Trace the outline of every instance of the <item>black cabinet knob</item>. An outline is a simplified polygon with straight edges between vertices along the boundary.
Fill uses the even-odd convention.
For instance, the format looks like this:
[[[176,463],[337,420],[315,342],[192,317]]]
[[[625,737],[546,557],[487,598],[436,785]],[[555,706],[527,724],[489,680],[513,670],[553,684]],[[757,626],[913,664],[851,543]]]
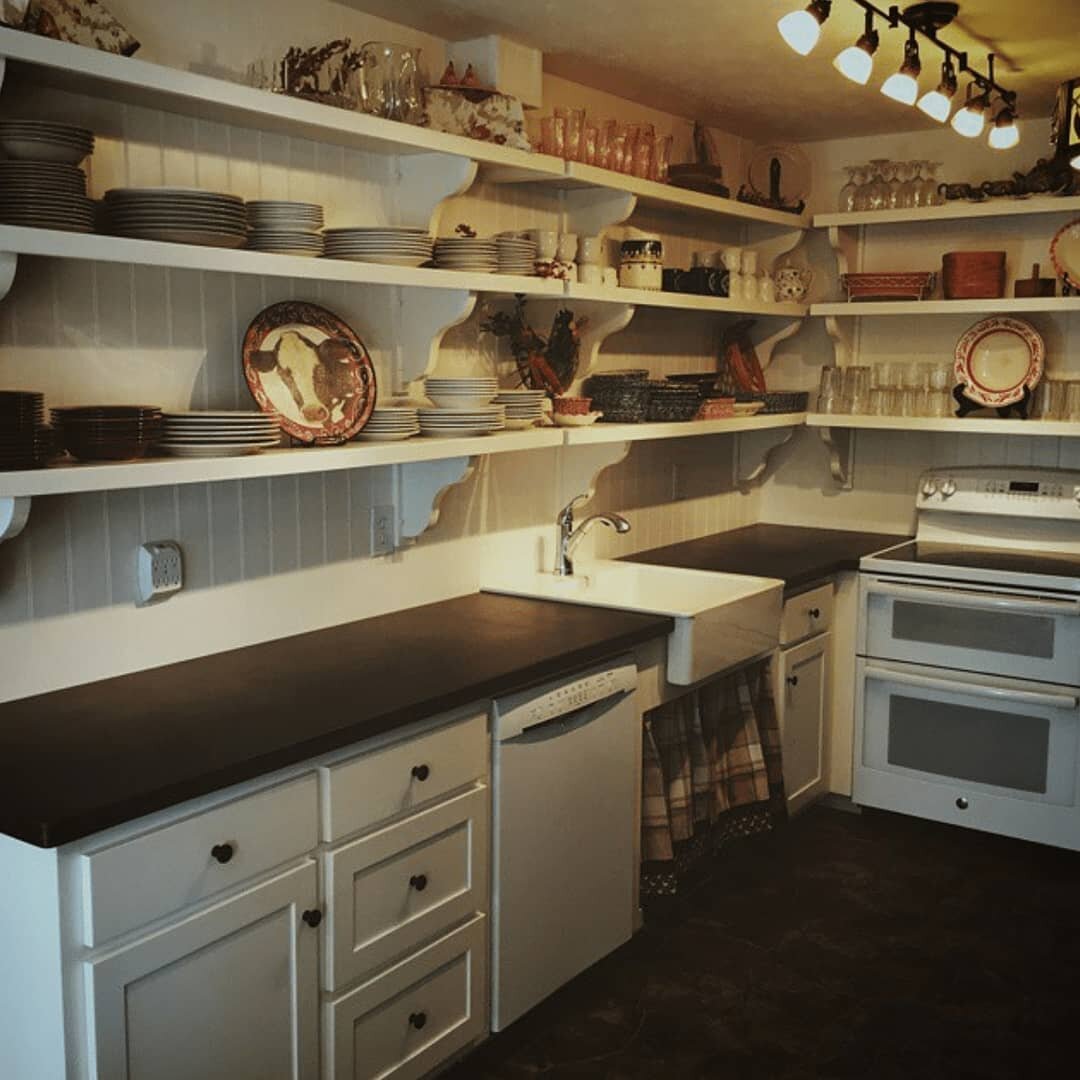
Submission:
[[[226,864],[231,860],[235,852],[232,844],[228,843],[214,845],[211,850],[211,855],[219,864]]]
[[[815,619],[819,619],[821,615],[820,609],[816,608],[808,609],[808,614],[810,618]]]
[[[418,1031],[422,1029],[426,1025],[427,1021],[426,1013],[422,1012],[416,1012],[409,1015],[409,1024]]]
[[[430,774],[429,765],[423,764],[422,765],[414,766],[411,771],[412,777],[421,782],[423,782],[427,780]]]
[[[786,680],[787,684],[793,687],[797,686],[799,681],[798,676],[789,676]]]
[[[323,912],[319,909],[311,909],[303,912],[302,917],[303,921],[311,928],[317,928],[321,923],[323,919]]]
[[[960,797],[956,799],[955,805],[958,809],[963,811],[969,808],[969,802],[965,797]]]
[[[427,888],[428,880],[425,874],[420,874],[409,877],[409,886],[419,892],[423,891]]]

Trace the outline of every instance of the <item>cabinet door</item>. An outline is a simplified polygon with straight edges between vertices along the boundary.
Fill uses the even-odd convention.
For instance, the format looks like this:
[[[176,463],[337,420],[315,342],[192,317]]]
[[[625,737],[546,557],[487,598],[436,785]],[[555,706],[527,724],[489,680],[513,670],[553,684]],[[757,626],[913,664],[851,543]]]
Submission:
[[[783,771],[789,811],[795,812],[824,792],[824,739],[827,714],[827,673],[830,661],[831,635],[827,632],[779,653],[777,698],[782,741]]]
[[[307,859],[303,864],[86,964],[90,1049],[97,1080],[303,1080],[316,1077],[318,1068],[318,1014],[317,931],[304,922],[302,914],[318,905],[316,863]]]

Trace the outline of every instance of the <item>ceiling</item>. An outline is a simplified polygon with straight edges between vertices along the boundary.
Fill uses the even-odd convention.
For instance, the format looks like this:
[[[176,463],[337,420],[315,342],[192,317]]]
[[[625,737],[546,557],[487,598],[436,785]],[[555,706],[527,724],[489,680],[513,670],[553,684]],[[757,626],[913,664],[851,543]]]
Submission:
[[[870,85],[864,89],[844,80],[831,66],[832,57],[862,33],[863,11],[851,0],[836,0],[816,50],[804,59],[790,50],[776,32],[776,20],[806,0],[478,0],[337,0],[345,5],[454,40],[495,32],[543,50],[545,71],[683,116],[701,119],[726,130],[753,138],[815,139],[910,129],[934,125],[917,111],[895,104],[875,91],[882,79],[900,64],[903,32],[880,27],[882,40]],[[973,66],[985,71],[985,53],[997,52],[999,82],[1018,93],[1021,113],[1029,117],[1049,115],[1058,83],[1080,74],[1080,2],[1069,0],[962,0],[959,20],[941,34],[944,41],[971,54]],[[924,43],[922,86],[936,85],[941,53]]]

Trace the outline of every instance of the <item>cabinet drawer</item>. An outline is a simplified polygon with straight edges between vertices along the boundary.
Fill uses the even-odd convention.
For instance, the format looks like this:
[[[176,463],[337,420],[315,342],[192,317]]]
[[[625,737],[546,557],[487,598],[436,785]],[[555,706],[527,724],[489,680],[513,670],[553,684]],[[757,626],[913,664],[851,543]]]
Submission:
[[[487,721],[484,713],[385,748],[322,769],[324,785],[324,840],[334,841],[377,824],[486,776],[488,756]]]
[[[801,593],[786,600],[783,610],[780,635],[780,645],[789,645],[830,628],[833,614],[833,585],[831,582],[814,589]]]
[[[317,778],[313,772],[298,779],[185,818],[137,837],[85,853],[81,858],[85,903],[83,941],[91,947],[211,896],[314,849],[318,842],[318,805]]]
[[[446,931],[457,922],[487,907],[487,871],[489,789],[478,787],[326,854],[325,890],[330,916],[325,942],[324,988],[333,991]]]
[[[327,1004],[324,1016],[324,1066],[328,1080],[412,1080],[424,1076],[484,1033],[487,934],[486,921],[482,915],[430,945],[370,981]]]

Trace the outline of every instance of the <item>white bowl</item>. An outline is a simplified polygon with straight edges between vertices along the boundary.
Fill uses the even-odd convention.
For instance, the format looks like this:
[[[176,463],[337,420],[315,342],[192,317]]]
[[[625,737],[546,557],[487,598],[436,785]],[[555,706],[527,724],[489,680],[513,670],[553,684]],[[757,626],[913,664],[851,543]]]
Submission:
[[[430,392],[428,396],[434,405],[441,409],[451,411],[472,411],[486,409],[491,405],[494,395],[467,396],[463,395],[446,395]]]
[[[603,416],[603,411],[596,411],[585,414],[564,414],[554,413],[553,417],[557,425],[563,427],[585,427],[590,426]]]

